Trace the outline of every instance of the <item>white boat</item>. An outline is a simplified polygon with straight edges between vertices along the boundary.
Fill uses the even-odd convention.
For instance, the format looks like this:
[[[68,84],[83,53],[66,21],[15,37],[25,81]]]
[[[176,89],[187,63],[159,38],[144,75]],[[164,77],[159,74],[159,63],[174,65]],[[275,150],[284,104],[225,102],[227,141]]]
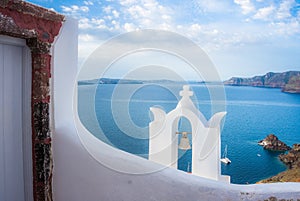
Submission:
[[[227,145],[226,145],[223,156],[224,157],[220,159],[220,161],[226,164],[230,164],[231,162],[231,161],[227,156]]]

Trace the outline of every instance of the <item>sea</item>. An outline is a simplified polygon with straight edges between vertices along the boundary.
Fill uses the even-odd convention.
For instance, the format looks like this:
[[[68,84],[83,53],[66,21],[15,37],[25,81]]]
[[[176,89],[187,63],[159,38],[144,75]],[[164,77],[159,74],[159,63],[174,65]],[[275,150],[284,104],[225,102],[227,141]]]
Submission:
[[[224,86],[225,102],[217,103],[212,103],[208,85],[192,83],[190,87],[194,94],[191,98],[196,106],[208,120],[216,111],[212,104],[223,104],[216,108],[227,112],[226,116],[222,123],[221,136],[221,147],[222,153],[227,146],[227,157],[233,162],[229,164],[221,164],[222,175],[229,175],[233,184],[251,184],[279,173],[288,168],[278,159],[279,152],[269,151],[258,145],[258,141],[263,139],[269,134],[274,134],[282,141],[291,146],[295,143],[300,143],[300,94],[283,93],[280,89],[239,86]],[[175,108],[180,99],[179,92],[182,88],[183,83],[154,84],[149,83],[145,84],[91,84],[78,86],[78,111],[80,119],[85,127],[97,138],[114,147],[148,159],[148,135],[148,125],[154,119],[149,107],[159,107],[168,113]],[[190,171],[191,163],[191,150],[179,150],[178,169],[184,171]],[[191,126],[187,119],[181,118],[178,125],[178,131],[191,131]]]

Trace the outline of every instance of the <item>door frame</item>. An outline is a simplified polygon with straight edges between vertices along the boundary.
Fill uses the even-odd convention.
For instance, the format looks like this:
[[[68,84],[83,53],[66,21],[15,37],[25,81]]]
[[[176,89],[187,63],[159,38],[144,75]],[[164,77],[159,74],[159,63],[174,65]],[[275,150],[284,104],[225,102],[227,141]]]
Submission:
[[[0,42],[1,44],[17,46],[22,48],[22,96],[22,140],[23,166],[24,188],[25,201],[33,201],[33,177],[32,156],[32,142],[31,111],[31,95],[32,91],[31,89],[32,75],[31,52],[29,48],[26,44],[26,40],[24,39],[15,38],[3,35],[0,35]]]

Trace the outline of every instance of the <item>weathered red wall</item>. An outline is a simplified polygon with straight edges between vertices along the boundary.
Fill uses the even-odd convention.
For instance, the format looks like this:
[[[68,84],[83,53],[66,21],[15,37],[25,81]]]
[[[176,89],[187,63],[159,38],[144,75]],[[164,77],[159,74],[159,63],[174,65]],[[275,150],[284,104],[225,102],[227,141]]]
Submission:
[[[50,94],[51,60],[50,50],[55,38],[59,33],[61,27],[64,20],[64,16],[43,8],[31,4],[23,1],[11,0],[0,0],[0,34],[26,39],[27,44],[31,50],[32,56],[32,113],[31,117],[32,121],[32,140],[33,174],[34,179],[33,181],[34,197],[35,201],[52,200],[52,162],[51,135],[49,114]]]

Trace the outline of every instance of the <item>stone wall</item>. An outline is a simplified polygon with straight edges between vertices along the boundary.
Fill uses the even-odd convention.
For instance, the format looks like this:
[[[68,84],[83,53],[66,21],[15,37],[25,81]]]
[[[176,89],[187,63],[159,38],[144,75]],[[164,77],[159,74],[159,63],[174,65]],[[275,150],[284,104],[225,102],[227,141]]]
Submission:
[[[27,117],[32,119],[32,145],[33,177],[34,200],[38,201],[43,200],[52,200],[52,173],[53,165],[52,160],[51,135],[49,114],[50,94],[51,64],[51,53],[50,51],[55,38],[58,35],[64,20],[64,16],[51,11],[23,1],[15,0],[0,0],[0,35],[6,35],[14,37],[26,39],[26,42],[31,51],[32,59],[32,74],[31,117]]]

